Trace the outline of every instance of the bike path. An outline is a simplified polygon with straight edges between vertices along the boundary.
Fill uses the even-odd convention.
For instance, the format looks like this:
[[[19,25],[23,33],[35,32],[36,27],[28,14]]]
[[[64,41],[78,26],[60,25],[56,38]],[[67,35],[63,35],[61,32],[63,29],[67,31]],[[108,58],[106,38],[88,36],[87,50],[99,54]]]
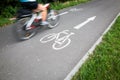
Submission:
[[[118,0],[92,0],[94,1],[85,4],[65,9],[60,11],[61,13],[61,21],[58,27],[51,29],[44,28],[38,31],[38,34],[34,37],[29,40],[20,42],[15,39],[12,33],[12,25],[8,27],[0,29],[0,79],[3,80],[64,80],[66,77],[75,66],[85,54],[92,46],[107,28],[109,25],[120,11],[120,4],[119,6],[120,1]],[[53,40],[51,41],[46,43],[42,43],[41,44],[40,39],[49,34],[53,33],[57,34],[65,30],[68,30],[68,34],[73,33],[75,35],[71,35],[68,39],[72,40],[71,41],[69,45],[61,49],[57,50],[56,50],[51,46],[56,42]],[[94,21],[87,21],[88,19],[94,17]],[[61,38],[65,35],[64,34],[60,34]],[[77,26],[81,28],[77,29],[79,28],[76,29]]]

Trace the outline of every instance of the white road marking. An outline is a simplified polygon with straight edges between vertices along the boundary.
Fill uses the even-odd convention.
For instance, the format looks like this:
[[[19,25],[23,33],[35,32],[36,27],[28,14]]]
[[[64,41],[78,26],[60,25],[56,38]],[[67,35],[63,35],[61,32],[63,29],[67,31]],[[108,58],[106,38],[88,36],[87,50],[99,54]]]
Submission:
[[[60,14],[57,16],[65,15],[63,14],[68,14],[70,12],[64,12]]]
[[[78,8],[71,8],[73,9],[68,10],[72,12],[81,11],[84,9],[80,8],[76,9]]]
[[[82,8],[78,9],[77,8],[73,8],[68,11],[64,12],[59,14],[58,16],[61,16],[69,13],[69,11],[73,12],[78,11],[84,10]]]
[[[93,16],[93,17],[87,19],[87,20],[80,24],[74,27],[74,29],[79,29],[91,21],[94,21],[96,17],[97,16]]]
[[[41,44],[42,43],[46,43],[50,41],[54,40],[54,42],[52,46],[54,50],[58,50],[62,49],[66,47],[71,43],[71,39],[69,37],[75,33],[68,31],[70,30],[65,30],[63,31],[62,31],[58,33],[52,33],[45,36],[40,39]],[[60,37],[62,33],[63,34],[65,35],[61,37]]]

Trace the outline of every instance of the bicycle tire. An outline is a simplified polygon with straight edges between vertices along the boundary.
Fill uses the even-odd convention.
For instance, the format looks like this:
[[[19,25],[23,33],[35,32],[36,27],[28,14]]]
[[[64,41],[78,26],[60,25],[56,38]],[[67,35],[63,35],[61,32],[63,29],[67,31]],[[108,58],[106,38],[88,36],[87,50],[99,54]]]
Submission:
[[[59,22],[60,22],[60,18],[59,13],[57,10],[50,10],[49,14],[48,12],[47,20],[49,23],[48,27],[50,28],[54,28],[54,27],[58,26]]]
[[[36,31],[34,30],[25,30],[25,29],[27,22],[30,18],[31,17],[24,17],[26,18],[22,18],[16,21],[15,25],[14,29],[15,27],[15,31],[17,36],[16,37],[20,40],[27,40],[34,36],[36,33]]]

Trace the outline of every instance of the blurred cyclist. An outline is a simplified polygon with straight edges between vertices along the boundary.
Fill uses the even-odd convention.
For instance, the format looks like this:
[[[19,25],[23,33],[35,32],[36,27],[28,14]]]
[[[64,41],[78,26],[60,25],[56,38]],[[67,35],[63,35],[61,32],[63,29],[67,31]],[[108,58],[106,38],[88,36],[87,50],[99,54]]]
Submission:
[[[41,11],[42,16],[42,20],[41,25],[48,25],[48,22],[46,20],[47,15],[47,11],[46,7],[45,7],[41,4],[40,4],[35,0],[19,0],[22,6],[22,7],[32,10],[34,12],[40,12]],[[27,30],[31,29],[31,27],[27,27]]]

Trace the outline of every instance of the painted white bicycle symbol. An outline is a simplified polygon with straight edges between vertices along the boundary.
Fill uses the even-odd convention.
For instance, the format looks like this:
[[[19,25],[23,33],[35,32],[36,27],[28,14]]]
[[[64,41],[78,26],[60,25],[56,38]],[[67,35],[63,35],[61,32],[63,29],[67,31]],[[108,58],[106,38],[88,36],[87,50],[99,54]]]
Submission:
[[[41,44],[42,43],[46,43],[55,39],[55,43],[53,43],[52,47],[54,48],[52,49],[58,50],[62,49],[69,45],[71,41],[69,37],[74,34],[73,32],[67,33],[70,31],[68,30],[64,30],[64,31],[57,33],[52,33],[47,35],[40,39]],[[66,36],[60,37],[60,35],[61,35],[63,34]]]

